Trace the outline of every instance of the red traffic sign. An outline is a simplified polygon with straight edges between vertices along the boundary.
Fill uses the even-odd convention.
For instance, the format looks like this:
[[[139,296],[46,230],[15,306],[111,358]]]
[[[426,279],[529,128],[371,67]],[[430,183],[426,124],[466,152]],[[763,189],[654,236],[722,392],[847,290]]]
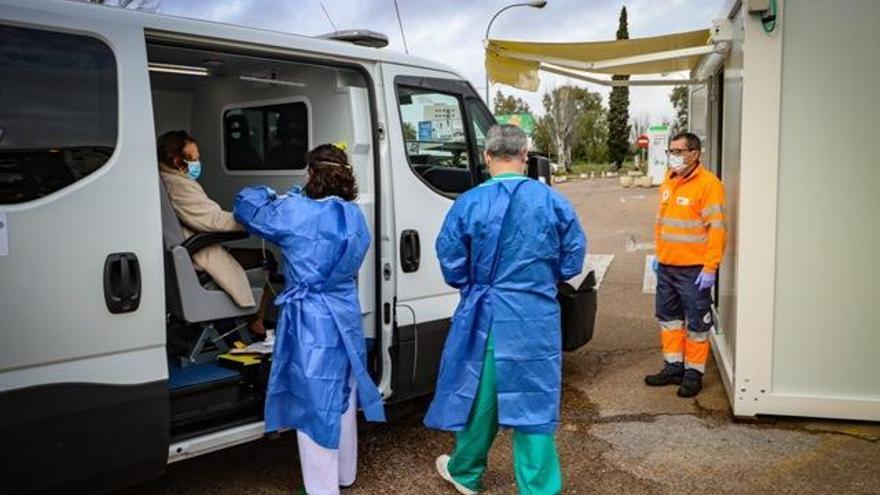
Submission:
[[[637,147],[640,148],[644,149],[648,148],[649,144],[649,140],[648,136],[643,134],[644,135],[639,136],[637,140]]]

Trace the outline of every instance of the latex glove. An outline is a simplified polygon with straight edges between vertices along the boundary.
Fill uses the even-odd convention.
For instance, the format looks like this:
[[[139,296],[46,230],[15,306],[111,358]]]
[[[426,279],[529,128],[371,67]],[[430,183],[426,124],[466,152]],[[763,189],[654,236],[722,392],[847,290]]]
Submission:
[[[652,268],[654,273],[657,274],[659,266],[659,263],[657,258],[655,257],[652,262]]]
[[[695,284],[701,291],[706,290],[711,288],[715,285],[716,279],[716,273],[711,273],[701,272],[697,278]]]

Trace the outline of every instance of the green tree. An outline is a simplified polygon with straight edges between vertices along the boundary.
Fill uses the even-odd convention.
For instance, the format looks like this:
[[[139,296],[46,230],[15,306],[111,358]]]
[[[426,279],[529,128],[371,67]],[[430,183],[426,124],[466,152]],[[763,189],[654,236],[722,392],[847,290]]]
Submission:
[[[498,89],[493,100],[493,114],[497,115],[517,113],[530,113],[530,106],[523,100],[520,98],[515,98],[511,95],[505,96]]]
[[[577,88],[575,96],[580,113],[575,142],[572,149],[572,161],[585,161],[594,163],[608,162],[608,150],[607,145],[608,129],[607,112],[602,102],[601,95],[583,88]]]
[[[568,170],[573,162],[583,160],[593,162],[607,161],[607,127],[606,112],[599,94],[580,87],[570,86],[560,86],[543,96],[544,115],[537,120],[533,141],[533,149],[549,156],[556,162]]]
[[[404,122],[403,127],[403,131],[404,141],[417,141],[417,133],[415,127],[409,122]]]
[[[614,163],[617,170],[621,167],[629,151],[629,137],[630,133],[629,118],[629,88],[625,86],[616,86],[612,88],[609,102],[608,123],[609,129],[607,142],[608,146],[609,159]],[[627,9],[623,6],[619,20],[619,25],[616,35],[617,40],[629,38],[628,30]],[[629,75],[614,75],[611,80],[620,81],[625,81],[629,80]]]
[[[545,94],[542,101],[545,113],[538,123],[542,139],[547,139],[545,145],[550,156],[555,158],[556,162],[567,170],[570,169],[572,147],[577,138],[579,114],[575,92],[577,88],[570,86],[560,86]]]
[[[672,127],[673,134],[688,130],[688,86],[675,86],[670,95],[670,101],[675,109],[676,117]]]
[[[549,124],[546,120],[545,116],[536,117],[535,127],[532,139],[532,150],[549,157],[552,159],[554,155],[551,152],[551,140],[549,132]]]

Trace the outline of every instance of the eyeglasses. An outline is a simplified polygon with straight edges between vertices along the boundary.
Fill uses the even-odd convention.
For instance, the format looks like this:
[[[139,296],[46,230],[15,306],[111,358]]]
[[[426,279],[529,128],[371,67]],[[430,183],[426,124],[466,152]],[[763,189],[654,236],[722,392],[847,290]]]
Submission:
[[[675,156],[680,156],[687,152],[694,151],[696,150],[691,148],[687,148],[685,149],[667,149],[666,152],[667,154]]]

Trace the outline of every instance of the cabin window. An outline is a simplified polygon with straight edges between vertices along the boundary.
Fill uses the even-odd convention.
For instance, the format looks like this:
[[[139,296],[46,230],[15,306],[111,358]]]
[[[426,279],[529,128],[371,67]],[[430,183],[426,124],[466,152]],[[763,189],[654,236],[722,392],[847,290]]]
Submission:
[[[225,159],[226,170],[233,171],[299,170],[306,168],[305,155],[309,149],[308,106],[304,101],[230,109],[223,114]]]

